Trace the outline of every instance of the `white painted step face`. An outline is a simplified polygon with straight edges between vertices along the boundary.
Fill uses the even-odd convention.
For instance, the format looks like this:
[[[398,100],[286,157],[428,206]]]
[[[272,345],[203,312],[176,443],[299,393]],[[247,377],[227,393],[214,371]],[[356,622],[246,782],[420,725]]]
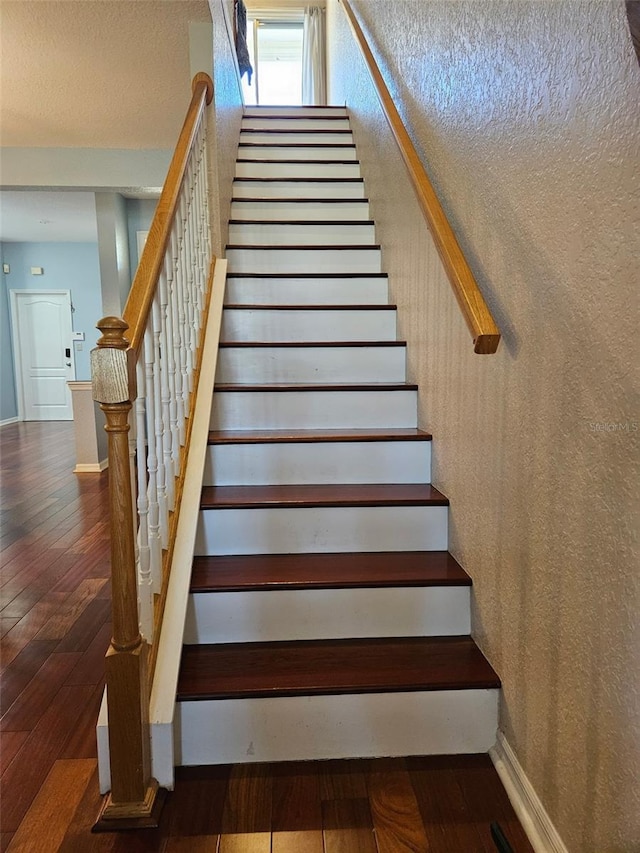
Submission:
[[[219,389],[214,392],[210,428],[216,430],[277,429],[334,429],[417,428],[417,391],[411,388],[404,390],[309,390],[272,390],[268,388],[257,390],[229,390]],[[390,546],[379,550],[392,550]]]
[[[335,220],[343,222],[350,220],[370,220],[369,201],[346,200],[348,201],[328,200],[324,201],[315,199],[309,201],[243,200],[232,201],[231,208],[231,220],[292,221],[318,220],[322,221]]]
[[[189,600],[183,643],[190,645],[201,644],[351,638],[429,636],[458,636],[470,633],[470,587],[400,587],[380,589],[334,589],[259,591],[191,594]]]
[[[336,118],[291,117],[283,118],[259,116],[242,118],[241,130],[309,130],[313,131],[324,130],[351,130],[348,117]]]
[[[326,180],[321,178],[292,180],[280,179],[240,179],[236,178],[233,183],[233,198],[265,199],[298,198],[346,198],[361,199],[365,197],[363,180],[344,179]]]
[[[271,248],[266,247],[242,248],[228,246],[226,252],[229,272],[234,273],[352,273],[378,273],[382,272],[381,261],[381,253],[379,247],[318,248],[306,249],[281,247]]]
[[[304,246],[315,245],[375,245],[375,227],[373,223],[339,222],[334,223],[322,222],[311,223],[301,222],[237,222],[231,221],[229,225],[229,244],[254,246],[259,245],[300,245]]]
[[[225,308],[222,320],[221,340],[225,342],[245,341],[310,342],[355,341],[396,341],[396,310],[390,306],[382,308],[329,309],[291,308]]]
[[[216,444],[208,446],[202,485],[284,485],[307,484],[365,484],[430,483],[431,441],[413,441],[383,440],[372,442],[287,442]]]
[[[304,117],[347,117],[347,107],[333,106],[299,106],[277,105],[266,105],[264,106],[248,106],[244,108],[243,117],[251,117],[255,116],[262,117],[272,115],[281,116]]]
[[[316,305],[321,304],[335,305],[346,304],[388,304],[388,280],[386,275],[346,277],[309,277],[305,278],[287,277],[247,277],[230,274],[227,279],[226,297],[229,304],[276,304]]]
[[[327,131],[270,131],[241,131],[240,136],[240,143],[260,144],[269,145],[294,144],[298,143],[307,144],[335,144],[340,145],[353,144],[353,137],[350,131],[339,131],[335,132]]]
[[[313,177],[320,178],[360,178],[360,167],[358,161],[350,162],[283,161],[279,162],[237,160],[235,173],[236,177],[259,178]]]
[[[342,506],[338,507],[208,509],[200,511],[196,536],[195,556],[212,555],[356,552],[447,550],[447,506]]]
[[[355,146],[345,143],[332,145],[327,143],[319,146],[310,144],[304,145],[297,144],[269,145],[259,145],[255,143],[241,142],[238,149],[238,158],[243,159],[260,161],[265,160],[275,160],[290,161],[305,160],[322,161],[326,160],[347,161],[357,161]]]
[[[216,378],[218,383],[241,384],[282,383],[327,383],[344,382],[363,383],[380,381],[396,383],[406,381],[406,347],[359,346],[355,347],[332,346],[328,347],[316,347],[309,345],[298,347],[273,347],[222,347],[219,352]]]
[[[497,728],[499,689],[478,689],[423,692],[193,701],[176,703],[175,730],[176,765],[193,765],[330,759],[335,758],[484,753],[494,746]]]

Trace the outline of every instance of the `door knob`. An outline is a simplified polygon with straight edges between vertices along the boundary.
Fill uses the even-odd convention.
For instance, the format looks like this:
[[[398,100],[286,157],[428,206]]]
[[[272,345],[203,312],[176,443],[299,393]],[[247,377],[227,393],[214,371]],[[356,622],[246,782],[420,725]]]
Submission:
[[[66,366],[71,367],[71,362],[66,362]]]

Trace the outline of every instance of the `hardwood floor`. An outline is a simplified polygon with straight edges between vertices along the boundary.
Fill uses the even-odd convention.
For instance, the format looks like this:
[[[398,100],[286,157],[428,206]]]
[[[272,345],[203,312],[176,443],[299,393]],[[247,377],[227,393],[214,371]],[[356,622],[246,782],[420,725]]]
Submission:
[[[109,638],[108,546],[105,521],[107,474],[74,474],[73,424],[56,422],[8,425],[0,429],[2,573],[0,588],[0,624],[2,636],[0,747],[0,851],[31,853],[290,853],[479,853],[494,851],[489,823],[498,820],[515,853],[532,851],[488,757],[483,755],[188,768],[178,769],[176,790],[169,796],[158,831],[99,835],[89,833],[100,804],[94,730],[103,687],[103,659]]]

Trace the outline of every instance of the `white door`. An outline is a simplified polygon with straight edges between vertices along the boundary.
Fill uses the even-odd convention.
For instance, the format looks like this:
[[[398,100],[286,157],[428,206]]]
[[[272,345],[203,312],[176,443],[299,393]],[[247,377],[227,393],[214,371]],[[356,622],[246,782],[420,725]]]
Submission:
[[[72,420],[71,394],[67,382],[75,379],[75,369],[72,336],[72,320],[70,291],[21,291],[11,290],[14,339],[14,351],[19,414],[23,420]]]

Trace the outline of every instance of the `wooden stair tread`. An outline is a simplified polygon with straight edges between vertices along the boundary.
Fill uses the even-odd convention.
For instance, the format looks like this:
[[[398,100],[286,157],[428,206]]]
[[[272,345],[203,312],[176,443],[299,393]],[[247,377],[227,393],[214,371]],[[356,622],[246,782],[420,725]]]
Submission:
[[[274,183],[278,182],[295,183],[364,183],[363,177],[317,177],[281,176],[279,177],[234,177],[232,182],[236,183],[240,182],[245,183]],[[306,163],[311,161],[302,161]]]
[[[381,304],[294,304],[290,303],[286,304],[252,303],[225,303],[224,308],[232,310],[305,311],[393,311],[397,311],[397,305],[389,303]]]
[[[320,142],[302,142],[292,141],[294,142],[274,143],[239,142],[239,148],[297,148],[322,149],[356,149],[355,143],[350,143],[338,142],[334,143]],[[286,133],[286,131],[281,131],[281,133]]]
[[[244,384],[216,383],[215,392],[225,391],[244,392],[260,392],[267,391],[271,392],[332,391],[348,392],[359,391],[414,391],[418,388],[417,384],[407,383],[381,383],[276,383]]]
[[[255,219],[247,220],[229,219],[229,225],[257,225],[280,226],[335,226],[337,225],[343,227],[351,226],[374,225],[374,220],[369,219],[361,220],[319,220],[315,219],[309,220],[273,220]]]
[[[448,506],[449,500],[430,484],[296,484],[292,485],[203,486],[201,498],[201,509],[278,508],[338,507],[359,506]]]
[[[397,340],[389,341],[311,341],[306,340],[302,341],[220,341],[219,348],[316,348],[349,347],[355,348],[362,347],[406,347],[406,342]]]
[[[234,197],[230,200],[232,204],[247,203],[260,203],[279,204],[283,203],[306,204],[369,204],[369,199],[365,197],[361,198],[348,198],[343,197],[329,198],[320,197],[316,198],[308,197],[299,197],[291,198],[287,197],[271,198],[267,200],[259,197],[253,198],[238,198]]]
[[[430,637],[426,638],[405,638],[326,640],[184,646],[177,695],[178,701],[192,700],[310,695],[476,689],[498,688],[501,681],[470,637]]]
[[[442,551],[422,552],[322,553],[267,555],[200,556],[194,559],[190,592],[215,592],[323,589],[456,586],[471,586],[471,579],[449,552]]]
[[[380,250],[380,244],[370,244],[321,244],[317,245],[295,244],[277,245],[269,244],[265,245],[261,244],[226,244],[226,250],[245,250],[294,251],[335,250],[344,251],[363,251]]]
[[[377,429],[319,429],[297,430],[213,430],[209,432],[208,444],[227,444],[286,443],[360,442],[395,441],[432,441],[432,435],[419,429],[409,428],[379,428]]]
[[[254,158],[237,158],[235,162],[240,163],[267,164],[276,164],[299,165],[303,164],[308,165],[359,165],[359,160],[341,160],[311,159],[278,159]]]
[[[231,272],[227,273],[227,279],[231,278],[238,279],[246,278],[257,279],[311,279],[315,280],[320,279],[339,279],[343,278],[354,279],[366,279],[373,278],[384,279],[388,278],[388,273],[355,273],[351,272],[339,273],[326,273],[321,271],[317,273],[291,273],[287,272],[279,273],[249,273]]]

